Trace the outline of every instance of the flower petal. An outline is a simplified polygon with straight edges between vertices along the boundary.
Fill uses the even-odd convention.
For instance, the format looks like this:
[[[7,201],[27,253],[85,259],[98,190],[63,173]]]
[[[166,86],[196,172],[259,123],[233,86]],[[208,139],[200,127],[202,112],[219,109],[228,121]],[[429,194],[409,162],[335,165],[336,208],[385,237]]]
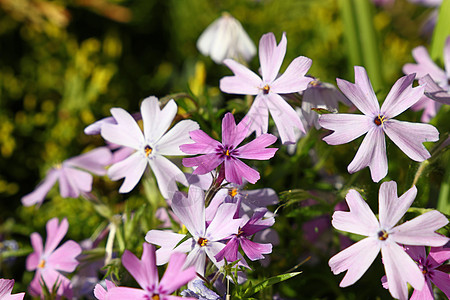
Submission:
[[[265,148],[276,142],[277,138],[271,134],[262,134],[247,144],[237,149],[238,151],[238,155],[235,155],[239,158],[246,159],[267,160],[273,157],[275,153],[278,149],[276,148]]]
[[[450,105],[450,94],[445,90],[438,85],[437,84],[429,75],[427,75],[423,77],[418,80],[421,85],[425,84],[425,96],[426,96],[437,102],[444,104]]]
[[[395,120],[388,120],[383,123],[384,130],[390,139],[409,157],[413,160],[421,162],[427,159],[431,156],[427,149],[424,147],[423,142],[433,142],[439,140],[439,132],[435,127],[429,124],[417,123],[413,123]]]
[[[270,91],[274,93],[281,94],[293,93],[302,91],[306,89],[308,85],[313,79],[313,78],[305,76],[309,69],[312,63],[312,59],[302,56],[301,56],[294,59],[287,68],[285,72],[273,82],[270,86]]]
[[[368,205],[361,196],[356,190],[350,189],[346,196],[346,201],[350,209],[350,212],[338,211],[334,211],[332,218],[332,224],[336,229],[361,235],[367,236],[371,235],[379,229],[379,225],[378,221]]]
[[[450,299],[450,274],[436,270],[434,270],[432,276],[431,274],[431,279],[436,286]]]
[[[230,183],[242,184],[242,178],[253,184],[259,180],[260,176],[259,172],[250,167],[238,159],[232,158],[224,161],[225,172],[225,176],[226,180]]]
[[[434,295],[432,286],[430,280],[428,280],[426,279],[424,287],[420,290],[414,289],[414,291],[409,300],[434,300]]]
[[[273,33],[267,33],[262,36],[259,43],[259,56],[262,74],[264,83],[269,83],[274,81],[277,76],[283,61],[286,51],[287,40],[284,32],[282,38],[279,45],[277,46],[275,37]]]
[[[344,277],[339,286],[344,287],[350,286],[360,279],[370,266],[377,256],[380,250],[380,245],[376,239],[372,238],[365,238],[336,254],[329,261],[329,265],[333,274],[338,274],[347,270],[347,272]]]
[[[137,184],[141,178],[147,166],[147,161],[140,152],[135,152],[124,160],[117,163],[113,165],[109,168],[107,173],[111,180],[115,181],[120,179],[125,177],[125,179],[119,190],[120,193],[127,193],[131,191]]]
[[[234,213],[236,210],[236,204],[232,203],[224,203],[219,206],[215,215],[214,218],[209,225],[206,230],[206,236],[209,240],[214,241],[219,241],[224,239],[230,236],[235,233],[237,233],[242,221],[241,219],[234,219]]]
[[[236,75],[232,76],[227,76],[221,79],[219,84],[220,86],[220,90],[225,93],[236,94],[251,95],[255,95],[259,93],[261,88],[262,82],[261,78],[256,74],[241,64],[231,59],[227,59],[223,63]]]
[[[214,153],[213,153],[202,155],[195,157],[183,158],[182,162],[185,167],[198,167],[194,170],[193,174],[196,174],[201,175],[210,172],[220,165],[224,160],[224,158],[221,158],[218,154]]]
[[[296,132],[300,131],[305,133],[305,130],[299,116],[296,112],[279,94],[270,93],[265,96],[267,102],[267,106],[274,121],[278,131],[280,135],[281,140],[283,144],[292,143],[296,143],[297,139]]]
[[[182,253],[174,253],[170,258],[169,263],[165,272],[160,282],[159,287],[159,292],[166,294],[171,294],[182,286],[186,284],[197,276],[194,267],[184,269],[183,267],[186,260],[186,255]]]
[[[112,158],[112,154],[110,150],[106,147],[100,147],[80,155],[67,160],[62,163],[66,166],[70,166],[80,168],[91,172],[97,175],[105,175],[106,173],[105,166],[111,163]]]
[[[148,292],[141,289],[126,287],[114,287],[109,290],[108,289],[107,298],[109,300],[121,300],[125,299],[144,300],[149,299],[148,296]]]
[[[432,267],[436,267],[442,264],[448,260],[450,259],[450,242],[442,247],[433,247],[431,248],[428,256],[428,260],[430,264]]]
[[[164,230],[151,230],[145,235],[145,240],[150,243],[161,246],[161,248],[156,251],[156,264],[161,265],[166,264],[169,260],[170,256],[175,252],[173,251],[182,252],[188,252],[192,250],[193,239],[191,238],[183,242],[179,246],[175,247],[186,235],[174,233],[174,232]]]
[[[222,261],[225,257],[227,261],[228,262],[233,262],[237,260],[238,253],[239,249],[239,241],[237,237],[233,236],[226,244],[226,246],[219,252],[214,256],[217,261]]]
[[[143,247],[143,253],[140,261],[134,254],[127,250],[126,249],[122,257],[122,264],[128,271],[142,288],[147,291],[155,291],[158,285],[158,279],[159,281],[158,272],[156,266],[155,249],[153,245],[144,242]]]
[[[70,167],[63,167],[61,170],[61,174],[59,179],[60,183],[60,193],[63,198],[70,197],[74,198],[79,197],[81,192],[90,192],[92,189],[92,185],[93,179],[92,175],[84,171]]]
[[[39,234],[35,232],[36,233],[32,233],[30,237],[32,246],[34,251],[34,252],[29,255],[26,260],[26,269],[29,271],[35,270],[37,267],[40,261],[41,257],[43,253],[43,247],[42,238]]]
[[[24,196],[21,200],[23,205],[26,206],[30,206],[36,204],[42,204],[46,195],[56,182],[57,181],[60,174],[59,170],[55,169],[51,169],[47,172],[46,176],[42,182],[38,185],[34,191]]]
[[[55,250],[47,259],[47,265],[52,268],[56,270],[67,272],[73,272],[79,263],[75,258],[82,253],[82,248],[75,241],[69,240]]]
[[[413,88],[412,85],[416,74],[410,74],[402,77],[395,82],[381,107],[381,114],[387,118],[393,118],[406,110],[418,101],[423,96],[424,88],[423,86]]]
[[[199,127],[198,123],[191,120],[184,120],[179,122],[165,134],[157,141],[157,148],[158,154],[163,155],[171,155],[169,156],[178,155],[185,155],[185,152],[180,149],[180,145],[192,145],[192,141],[190,137],[189,133],[198,129]]]
[[[448,221],[444,215],[437,211],[433,210],[425,213],[413,219],[393,228],[390,233],[390,236],[398,243],[408,245],[418,245],[438,247],[442,246],[448,242],[450,238],[435,233],[435,231],[446,225]]]
[[[416,289],[421,290],[425,283],[423,274],[422,273],[416,264],[400,246],[395,243],[385,242],[381,248],[382,257],[386,273],[387,281],[391,295],[395,298],[407,300],[408,298],[408,294],[407,281]]]
[[[180,192],[175,193],[172,200],[172,208],[174,212],[194,238],[203,237],[205,233],[205,211],[204,194],[203,190],[195,186],[191,185],[189,189],[188,198],[187,198]]]
[[[378,101],[374,92],[366,71],[363,67],[356,66],[354,67],[355,75],[355,85],[345,80],[337,79],[337,84],[340,89],[347,98],[362,112],[366,115],[371,117],[377,115],[380,109],[379,106]]]
[[[417,194],[417,189],[414,185],[399,198],[398,199],[397,192],[397,184],[393,180],[388,182],[383,182],[380,187],[379,196],[379,218],[381,227],[385,229],[389,229],[395,226],[398,222],[404,215],[407,211],[413,202]]]
[[[222,121],[222,144],[228,146],[235,148],[237,145],[234,144],[234,137],[236,130],[236,125],[235,120],[233,114],[229,113],[226,113]]]
[[[446,77],[449,78],[450,78],[450,37],[447,37],[446,40],[444,48],[444,62],[446,73]]]
[[[420,78],[428,74],[430,74],[433,79],[437,80],[441,80],[446,77],[444,72],[434,63],[430,57],[426,48],[422,46],[420,46],[413,49],[412,54],[417,63],[418,64],[406,64],[403,68],[403,72],[406,74],[416,73],[416,78]]]
[[[373,120],[365,115],[349,114],[325,114],[319,116],[319,125],[326,129],[333,130],[333,133],[323,138],[324,141],[330,145],[338,145],[347,143],[357,138],[366,133],[369,129],[373,127]]]
[[[67,232],[69,225],[69,224],[66,218],[63,219],[59,225],[59,219],[55,217],[48,221],[46,225],[47,236],[44,250],[44,254],[48,255],[49,254],[53,252],[53,251],[61,241]]]
[[[162,110],[160,108],[160,101],[155,96],[151,96],[145,99],[144,99],[141,105],[141,113],[143,121],[144,135],[147,142],[156,143],[163,135],[167,130],[172,122],[177,112],[177,105],[173,99],[166,104]]]
[[[101,128],[101,134],[104,139],[115,144],[129,147],[135,149],[139,149],[144,142],[144,137],[141,130],[137,124],[134,118],[126,111],[121,108],[112,108],[111,113],[116,121],[117,121],[117,125],[111,124],[103,124]]]
[[[185,262],[184,267],[185,269],[191,266],[194,266],[197,273],[203,276],[205,273],[205,267],[206,255],[204,247],[202,247],[196,246],[188,255]]]
[[[189,184],[188,183],[185,174],[172,162],[163,156],[155,155],[149,162],[151,168],[156,178],[159,189],[162,195],[165,199],[169,199],[175,191],[179,191],[175,182],[179,182],[186,186]]]
[[[246,116],[249,125],[247,135],[250,135],[254,130],[256,133],[256,137],[264,133],[267,133],[268,129],[268,121],[269,113],[266,102],[267,102],[267,98],[261,95],[257,95],[254,100]]]
[[[249,259],[253,261],[257,260],[262,259],[264,258],[263,254],[270,254],[272,251],[272,244],[268,243],[265,244],[257,243],[245,238],[241,238],[240,240],[242,249]]]
[[[386,152],[386,145],[385,141],[384,132],[379,128],[372,128],[368,132],[360,146],[354,158],[348,167],[349,173],[353,173],[358,171],[368,166],[369,166],[371,173],[372,180],[375,182],[379,182],[383,178],[385,177],[388,171],[388,168]]]
[[[195,130],[190,132],[189,131],[190,138],[196,143],[192,143],[180,145],[180,150],[186,154],[202,154],[215,153],[217,148],[221,145],[221,143],[213,139],[202,130]]]

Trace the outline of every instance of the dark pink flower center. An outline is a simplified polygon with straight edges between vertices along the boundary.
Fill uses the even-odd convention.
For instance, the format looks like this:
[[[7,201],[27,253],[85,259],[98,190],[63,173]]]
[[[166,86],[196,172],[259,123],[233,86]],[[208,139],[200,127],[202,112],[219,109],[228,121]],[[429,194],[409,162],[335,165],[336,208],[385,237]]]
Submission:
[[[262,91],[263,89],[263,94],[267,95],[268,94],[270,90],[270,86],[267,84],[263,87]]]
[[[197,242],[199,245],[199,246],[203,247],[207,245],[208,241],[206,238],[199,238]]]
[[[234,157],[234,156],[238,154],[236,148],[235,150],[233,146],[219,146],[219,149],[218,147],[217,152],[221,158],[224,158],[229,159]]]
[[[378,115],[378,116],[374,118],[374,122],[377,126],[381,126],[385,120],[385,116],[381,115],[383,116]]]
[[[382,230],[378,232],[378,239],[383,241],[387,239],[389,235],[385,230]]]

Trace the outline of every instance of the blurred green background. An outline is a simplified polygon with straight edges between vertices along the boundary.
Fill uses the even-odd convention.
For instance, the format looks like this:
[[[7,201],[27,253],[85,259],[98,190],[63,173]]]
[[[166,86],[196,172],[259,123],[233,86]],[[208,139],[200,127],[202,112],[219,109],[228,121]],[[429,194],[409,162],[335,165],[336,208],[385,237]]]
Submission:
[[[278,42],[283,31],[288,37],[287,51],[282,70],[297,56],[304,55],[314,60],[309,74],[334,84],[337,77],[353,81],[353,64],[364,64],[364,59],[358,58],[348,42],[343,17],[343,7],[347,1],[271,0],[254,1],[250,0],[205,1],[195,0],[138,1],[114,0],[0,0],[0,221],[4,237],[13,237],[26,243],[31,232],[35,230],[42,231],[47,220],[54,216],[69,216],[71,238],[78,240],[89,237],[100,219],[84,200],[61,199],[56,188],[49,195],[52,205],[43,205],[40,210],[22,207],[20,201],[22,196],[32,191],[54,164],[103,144],[100,136],[85,136],[82,129],[96,120],[110,115],[110,107],[121,107],[131,112],[139,111],[140,100],[151,95],[162,97],[174,93],[190,91],[197,97],[213,101],[215,110],[236,108],[226,101],[237,96],[221,94],[218,88],[219,79],[231,73],[225,66],[216,64],[199,53],[195,44],[202,31],[225,11],[239,20],[256,45],[263,33],[274,32]],[[410,52],[415,46],[429,44],[431,35],[420,29],[433,9],[415,5],[403,0],[397,0],[392,5],[377,7],[365,0],[373,30],[374,53],[378,77],[375,89],[382,99],[402,73],[402,65],[413,60]],[[358,172],[360,181],[346,173],[346,167],[359,146],[358,142],[333,148],[332,154],[324,142],[317,142],[324,132],[307,137],[301,146],[306,147],[291,158],[282,153],[271,162],[266,164],[259,187],[270,186],[279,192],[297,188],[332,190],[332,186],[318,180],[318,168],[308,158],[308,150],[317,146],[319,153],[326,153],[326,172],[342,174],[345,183],[360,185],[371,196],[375,207],[378,186],[370,181],[368,169]],[[337,284],[340,279],[331,275],[324,255],[322,264],[302,284],[286,284],[280,289],[285,295],[296,298],[300,289],[304,289],[306,299],[331,295],[344,297]],[[260,273],[284,272],[298,260],[303,249],[296,248],[295,226],[318,213],[295,214],[279,223],[278,228],[293,228],[280,235],[283,241],[274,259],[275,271]],[[389,177],[399,182],[399,194],[406,190],[417,164],[409,168],[411,161],[395,146],[388,144],[389,161],[399,161],[390,165]],[[431,205],[429,199],[437,199],[445,168],[449,162],[448,155],[435,163],[418,193],[434,196],[421,197],[423,206]],[[360,285],[370,287],[364,293],[369,298],[385,291],[371,278],[365,278]],[[448,132],[448,106],[432,121],[441,132]],[[96,188],[104,189],[104,196],[117,191],[118,183],[96,178]],[[403,119],[419,122],[421,112],[408,112]],[[250,63],[251,70],[260,68],[257,55]],[[350,288],[345,297],[352,298],[359,294]],[[21,224],[8,233],[9,223]],[[13,271],[11,275],[20,277],[21,271]],[[81,221],[88,226],[72,225]],[[285,163],[290,160],[296,167]],[[328,288],[319,290],[324,283]],[[280,258],[292,256],[287,261]]]

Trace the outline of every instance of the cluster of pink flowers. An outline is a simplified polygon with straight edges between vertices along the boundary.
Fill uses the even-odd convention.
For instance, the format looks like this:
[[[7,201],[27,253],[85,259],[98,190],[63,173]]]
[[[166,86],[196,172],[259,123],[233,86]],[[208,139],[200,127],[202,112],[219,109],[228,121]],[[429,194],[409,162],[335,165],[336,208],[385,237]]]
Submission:
[[[22,198],[23,205],[41,204],[53,185],[58,181],[61,197],[92,197],[92,174],[107,175],[113,181],[124,179],[118,192],[127,194],[138,185],[148,166],[154,176],[161,195],[168,201],[173,219],[182,231],[152,229],[146,233],[141,260],[126,249],[121,258],[122,264],[142,288],[119,286],[107,279],[105,287],[97,283],[93,292],[97,299],[175,299],[174,292],[195,279],[207,277],[206,265],[209,260],[221,273],[227,264],[235,263],[240,270],[250,267],[246,259],[263,261],[272,251],[276,240],[260,234],[272,230],[276,216],[266,207],[277,203],[276,194],[268,189],[247,191],[246,197],[242,197],[242,184],[255,184],[262,175],[251,165],[253,160],[270,160],[279,149],[272,147],[278,138],[269,132],[269,114],[275,123],[282,144],[296,144],[300,133],[313,126],[334,131],[323,139],[327,144],[336,145],[348,143],[366,134],[347,171],[351,174],[369,166],[373,182],[379,182],[389,174],[385,134],[412,160],[422,162],[431,156],[423,143],[437,141],[440,133],[430,124],[405,122],[393,119],[409,108],[426,110],[421,120],[428,123],[442,103],[449,104],[450,37],[445,44],[446,72],[435,66],[422,46],[412,52],[418,64],[406,64],[403,71],[408,74],[396,81],[381,107],[364,68],[355,66],[355,83],[337,78],[338,90],[333,86],[306,75],[313,61],[303,55],[294,59],[283,74],[279,74],[286,52],[287,39],[284,33],[278,45],[274,33],[267,33],[260,39],[259,54],[261,77],[238,62],[220,55],[215,58],[235,73],[220,80],[220,91],[232,94],[255,95],[254,101],[247,114],[237,123],[232,113],[225,113],[222,122],[221,142],[213,139],[194,120],[183,120],[172,125],[179,108],[173,99],[164,104],[154,96],[143,99],[139,114],[131,114],[121,108],[111,108],[111,117],[97,122],[86,131],[92,134],[100,134],[109,145],[69,159],[51,169],[41,184],[31,193]],[[396,182],[388,181],[381,184],[379,192],[379,213],[377,218],[360,194],[354,189],[349,190],[346,199],[350,211],[335,211],[331,224],[337,229],[366,237],[335,255],[328,261],[333,274],[347,271],[339,286],[346,287],[358,281],[381,252],[386,273],[385,284],[394,298],[408,299],[407,282],[415,289],[413,297],[432,298],[431,281],[449,297],[450,278],[435,268],[449,258],[448,238],[435,233],[449,222],[444,215],[434,210],[398,225],[418,194],[415,185],[398,198]],[[45,248],[39,233],[32,233],[31,240],[34,252],[27,257],[26,270],[36,272],[29,286],[30,295],[43,297],[45,288],[67,298],[73,297],[73,284],[67,276],[77,268],[82,247],[71,239],[58,247],[68,230],[68,220],[48,220]],[[338,110],[338,101],[356,107],[362,114],[332,113],[312,116],[310,107]],[[14,281],[0,279],[0,294],[3,299],[22,299],[24,294],[10,295]],[[302,93],[304,98],[303,113],[306,119],[289,104],[287,99],[295,93]],[[186,174],[174,160],[173,156],[183,156],[182,165],[192,171]],[[159,280],[157,266],[169,263],[164,276]],[[207,53],[211,49],[207,35],[200,43]],[[427,84],[413,88],[414,79]],[[188,193],[179,190],[178,182],[188,188]],[[424,246],[432,247],[427,259]],[[194,175],[199,179],[196,183],[190,182]]]

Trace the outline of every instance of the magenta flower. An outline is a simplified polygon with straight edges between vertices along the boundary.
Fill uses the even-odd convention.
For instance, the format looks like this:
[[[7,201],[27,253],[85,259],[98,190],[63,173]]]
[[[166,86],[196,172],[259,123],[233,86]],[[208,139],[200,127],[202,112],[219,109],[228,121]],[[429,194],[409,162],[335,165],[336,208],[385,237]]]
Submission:
[[[268,243],[263,244],[254,242],[250,239],[254,234],[270,227],[274,224],[275,220],[273,217],[263,219],[268,210],[264,208],[256,210],[252,217],[246,221],[242,221],[243,226],[238,228],[237,232],[232,235],[231,238],[226,245],[215,257],[218,262],[226,258],[228,262],[236,261],[238,258],[239,244],[245,253],[252,261],[264,258],[263,254],[268,254],[272,252],[272,244]]]
[[[147,242],[161,246],[157,251],[157,265],[165,264],[173,252],[189,252],[186,260],[185,267],[194,265],[196,270],[199,274],[204,275],[205,269],[205,263],[206,255],[219,268],[224,264],[215,259],[215,255],[222,250],[225,246],[221,241],[235,233],[242,221],[241,219],[233,219],[234,212],[236,211],[236,205],[231,203],[222,204],[218,209],[214,219],[206,226],[205,214],[204,193],[201,189],[195,186],[190,186],[187,199],[181,192],[175,192],[172,202],[172,208],[175,214],[186,227],[192,237],[175,247],[186,235],[166,231],[152,230],[147,233],[145,238]]]
[[[12,295],[11,294],[14,284],[14,280],[2,279],[0,279],[0,299],[5,300],[22,300],[24,297],[25,293],[21,293]]]
[[[79,263],[76,258],[82,251],[81,247],[75,242],[71,240],[67,241],[57,249],[56,248],[67,232],[69,224],[65,218],[59,223],[57,218],[53,218],[47,222],[46,228],[47,230],[47,237],[45,247],[43,245],[41,236],[37,233],[31,234],[31,241],[34,251],[27,257],[26,264],[26,270],[31,271],[36,270],[35,275],[29,286],[29,291],[33,296],[42,295],[41,284],[41,276],[45,285],[51,291],[56,282],[60,283],[57,293],[58,297],[63,295],[68,298],[72,298],[72,285],[69,279],[59,272],[73,272]]]
[[[83,154],[66,160],[62,163],[49,170],[45,178],[34,191],[22,197],[22,205],[29,206],[36,204],[41,205],[45,197],[54,184],[59,180],[60,193],[63,198],[71,197],[72,198],[76,198],[83,194],[89,193],[92,189],[92,185],[93,179],[92,175],[85,171],[88,171],[100,176],[106,174],[105,168],[110,162],[112,158],[112,154],[107,147],[101,147]]]
[[[370,168],[372,180],[378,182],[387,175],[388,167],[386,151],[385,134],[408,156],[415,161],[424,161],[430,157],[429,152],[421,143],[438,140],[439,133],[434,126],[427,124],[398,121],[393,119],[419,100],[423,93],[424,86],[412,88],[412,84],[415,74],[410,74],[397,80],[380,109],[380,107],[364,67],[355,66],[355,84],[337,78],[338,86],[348,98],[364,115],[346,114],[326,114],[320,116],[319,123],[323,128],[335,131],[322,140],[331,145],[345,144],[367,133],[356,155],[348,167],[349,173],[354,173],[368,166]]]
[[[243,163],[239,158],[244,159],[266,160],[272,158],[278,149],[274,148],[265,148],[276,142],[276,137],[270,134],[263,134],[244,146],[236,147],[245,139],[248,128],[248,119],[244,118],[237,126],[232,113],[227,113],[224,117],[222,123],[222,143],[218,142],[207,135],[204,131],[200,130],[191,131],[190,136],[196,143],[181,145],[180,149],[187,154],[204,154],[199,156],[183,159],[183,165],[187,167],[197,167],[192,174],[206,174],[222,164],[221,172],[225,172],[225,178],[228,182],[233,183],[242,184],[242,178],[251,183],[255,183],[260,177],[259,173],[255,170]]]
[[[420,79],[428,75],[432,78],[433,85],[429,84],[425,85],[425,95],[415,104],[411,108],[415,110],[425,109],[422,118],[422,122],[429,122],[437,113],[441,105],[442,104],[429,99],[439,100],[434,98],[437,98],[445,97],[450,98],[450,83],[449,85],[450,77],[450,36],[446,41],[444,49],[445,66],[445,70],[443,70],[434,63],[430,57],[425,47],[420,46],[413,49],[412,54],[417,63],[418,64],[405,64],[402,71],[406,74],[416,73],[416,79]]]
[[[141,289],[126,287],[118,287],[110,286],[105,294],[99,289],[99,296],[106,296],[106,299],[112,300],[133,299],[140,299],[144,300],[153,299],[166,300],[179,299],[182,297],[170,296],[175,291],[196,277],[195,269],[193,267],[187,268],[183,268],[186,259],[186,255],[182,253],[174,253],[171,257],[165,273],[159,282],[158,271],[156,266],[155,251],[154,245],[143,243],[143,252],[141,261],[132,253],[126,249],[122,257],[122,263],[142,288]]]
[[[338,253],[329,260],[329,265],[334,274],[338,274],[344,271],[348,271],[339,285],[345,287],[353,284],[364,274],[375,259],[380,251],[382,256],[390,292],[394,298],[407,299],[408,295],[407,281],[417,290],[421,290],[424,285],[424,276],[416,264],[405,252],[399,244],[410,245],[420,245],[438,247],[448,243],[449,239],[434,232],[448,223],[447,218],[438,211],[430,211],[400,225],[395,226],[407,211],[417,194],[417,190],[415,186],[411,188],[400,197],[397,196],[397,184],[393,181],[381,183],[379,195],[379,222],[368,205],[356,190],[350,190],[346,196],[346,201],[350,209],[350,212],[336,211],[333,215],[332,224],[336,229],[356,234],[363,235],[367,237]]]
[[[305,76],[312,63],[311,59],[301,56],[294,59],[281,76],[277,77],[286,52],[287,39],[284,32],[278,47],[273,33],[267,33],[260,38],[259,49],[259,55],[262,75],[262,79],[257,75],[244,66],[231,59],[224,60],[224,64],[232,70],[235,76],[226,76],[220,80],[220,90],[226,93],[250,95],[256,95],[253,103],[247,115],[250,121],[250,125],[248,135],[255,130],[257,136],[268,132],[268,116],[270,112],[275,123],[283,143],[296,143],[295,134],[296,130],[305,131],[300,119],[295,110],[280,96],[283,94],[295,93],[306,89],[307,85],[313,79]]]
[[[148,165],[149,165],[155,176],[160,190],[164,198],[168,198],[169,194],[177,190],[176,181],[186,185],[188,184],[185,176],[177,166],[165,157],[167,155],[172,156],[185,155],[180,151],[179,146],[191,142],[188,132],[198,129],[198,124],[190,120],[184,120],[179,122],[166,133],[177,112],[177,106],[174,100],[170,100],[161,111],[160,104],[157,98],[152,96],[144,99],[141,105],[141,113],[143,121],[144,134],[141,130],[133,117],[127,112],[120,108],[112,108],[111,113],[118,124],[104,123],[101,127],[101,134],[103,138],[110,142],[136,150],[134,153],[122,161],[116,163],[109,168],[108,172],[108,176],[113,180],[125,179],[119,190],[120,193],[126,193],[131,191],[138,183]]]

